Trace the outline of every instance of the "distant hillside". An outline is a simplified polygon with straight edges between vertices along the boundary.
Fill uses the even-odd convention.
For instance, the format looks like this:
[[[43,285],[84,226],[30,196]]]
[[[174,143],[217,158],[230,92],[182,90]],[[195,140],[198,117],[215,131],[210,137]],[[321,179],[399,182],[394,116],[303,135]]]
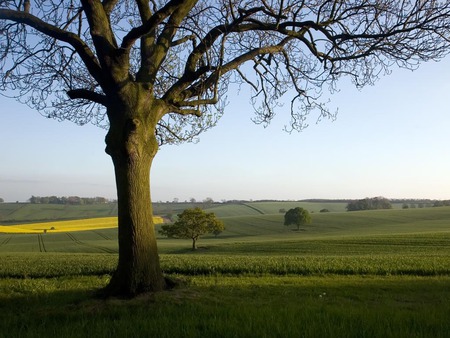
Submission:
[[[214,212],[219,217],[241,216],[272,215],[284,214],[288,209],[300,206],[314,213],[326,208],[330,212],[344,212],[346,204],[341,202],[294,202],[290,201],[282,202],[237,202],[219,203],[153,203],[153,210],[155,215],[162,216],[170,219],[187,208],[200,207],[210,212]],[[108,203],[88,205],[33,204],[31,203],[0,203],[0,224],[10,224],[40,222],[49,221],[78,219],[117,216],[117,203]]]
[[[319,213],[325,209],[330,213],[339,213],[346,212],[346,208],[347,204],[346,200],[306,200],[304,201],[236,201],[221,203],[210,203],[198,202],[194,203],[184,202],[179,203],[167,202],[165,203],[161,202],[153,204],[154,215],[170,219],[188,208],[199,207],[209,212],[213,212],[219,217],[223,218],[227,217],[283,215],[289,208],[301,207],[306,209],[311,213]],[[117,216],[117,203],[108,203],[88,205],[33,204],[29,203],[0,203],[0,224],[13,224],[78,219]],[[402,209],[406,200],[397,200],[392,204],[394,209]],[[416,204],[410,204],[410,207],[420,206],[415,199]]]

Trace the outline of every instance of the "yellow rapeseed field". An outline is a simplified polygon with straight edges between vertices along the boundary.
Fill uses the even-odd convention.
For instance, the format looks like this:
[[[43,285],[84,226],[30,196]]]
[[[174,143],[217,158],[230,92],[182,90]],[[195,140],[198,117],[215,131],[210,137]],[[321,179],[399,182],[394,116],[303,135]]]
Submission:
[[[0,233],[26,233],[30,234],[48,232],[61,232],[80,231],[101,229],[117,227],[117,217],[107,217],[103,218],[95,218],[75,220],[65,221],[59,221],[39,223],[23,224],[3,226],[0,225]],[[162,217],[156,216],[153,219],[155,224],[163,223]]]

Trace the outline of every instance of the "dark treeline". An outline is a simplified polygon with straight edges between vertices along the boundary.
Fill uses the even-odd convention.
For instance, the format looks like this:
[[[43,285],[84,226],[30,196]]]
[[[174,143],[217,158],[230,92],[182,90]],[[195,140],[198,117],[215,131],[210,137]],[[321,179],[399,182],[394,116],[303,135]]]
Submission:
[[[433,203],[433,207],[448,206],[450,206],[450,200],[437,200],[439,201],[434,201]]]
[[[45,196],[42,197],[38,196],[32,196],[28,201],[32,204],[60,204],[67,205],[65,204],[74,205],[100,204],[111,202],[109,200],[103,197],[89,197],[67,196],[69,197]]]
[[[389,209],[393,208],[391,202],[387,199],[383,197],[375,197],[373,198],[367,198],[359,200],[355,200],[348,203],[346,207],[347,211],[372,210],[385,209]]]

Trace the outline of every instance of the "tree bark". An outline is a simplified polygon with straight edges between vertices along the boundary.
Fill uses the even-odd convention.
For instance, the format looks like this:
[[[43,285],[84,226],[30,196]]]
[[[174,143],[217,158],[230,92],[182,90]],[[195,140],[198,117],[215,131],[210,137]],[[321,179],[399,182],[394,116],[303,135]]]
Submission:
[[[150,170],[153,159],[158,149],[155,133],[155,123],[149,121],[149,115],[141,114],[138,107],[118,107],[124,111],[109,112],[110,120],[110,127],[106,139],[106,152],[111,155],[114,165],[118,199],[118,227],[119,259],[117,268],[104,292],[105,296],[121,296],[132,297],[140,293],[151,291],[154,292],[163,290],[166,285],[160,266],[154,227],[150,191]],[[120,116],[117,120],[114,116]]]

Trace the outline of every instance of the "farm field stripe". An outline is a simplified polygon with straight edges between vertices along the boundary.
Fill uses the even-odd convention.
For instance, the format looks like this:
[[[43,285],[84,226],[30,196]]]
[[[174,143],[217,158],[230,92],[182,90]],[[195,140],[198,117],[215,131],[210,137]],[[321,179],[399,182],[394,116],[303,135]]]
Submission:
[[[43,234],[38,234],[37,237],[38,237],[38,241],[40,252],[47,252],[42,235]]]
[[[116,250],[100,246],[90,244],[79,240],[72,234],[68,232],[65,234],[73,241],[78,245],[96,249],[106,253],[117,253],[117,251]]]
[[[67,232],[66,235],[73,241],[78,244],[83,244],[75,238],[76,237],[71,234],[72,233]]]
[[[112,216],[116,216],[117,218],[118,209],[118,205],[116,204],[112,207],[114,208],[111,208],[110,215]]]
[[[252,209],[261,214],[265,214],[262,210],[250,205],[246,203],[241,204],[243,205],[251,209]]]
[[[9,242],[12,238],[12,236],[10,236],[6,238],[0,243],[0,246],[8,244]]]
[[[112,240],[110,237],[98,231],[93,230],[94,233],[103,238],[106,240]]]
[[[38,233],[37,237],[39,249],[40,252],[42,252],[41,241],[40,240],[40,236]]]
[[[8,217],[19,211],[19,210],[24,208],[26,205],[20,205],[18,208],[11,211],[7,214],[5,215]]]

